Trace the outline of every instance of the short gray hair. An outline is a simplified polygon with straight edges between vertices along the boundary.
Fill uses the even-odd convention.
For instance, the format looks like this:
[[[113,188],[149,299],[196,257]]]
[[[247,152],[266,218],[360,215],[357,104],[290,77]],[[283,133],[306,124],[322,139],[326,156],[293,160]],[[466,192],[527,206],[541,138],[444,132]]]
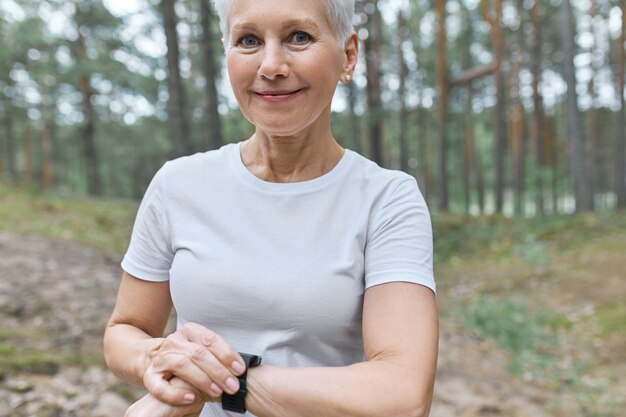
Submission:
[[[355,0],[325,0],[327,3],[327,13],[331,27],[338,39],[341,46],[344,46],[346,41],[353,31],[353,23],[355,4]],[[211,0],[220,21],[220,27],[224,44],[227,45],[229,36],[228,25],[228,19],[233,0]]]

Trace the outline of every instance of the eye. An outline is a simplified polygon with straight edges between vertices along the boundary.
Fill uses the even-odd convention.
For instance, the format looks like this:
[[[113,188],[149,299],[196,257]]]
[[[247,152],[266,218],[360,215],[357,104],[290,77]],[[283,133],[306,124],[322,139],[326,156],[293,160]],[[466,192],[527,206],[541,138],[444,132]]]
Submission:
[[[254,36],[250,35],[244,35],[238,39],[237,44],[245,48],[250,48],[254,47],[258,45],[258,41]]]
[[[290,39],[294,42],[298,44],[302,44],[312,41],[311,37],[308,33],[300,31],[298,31],[291,34]]]

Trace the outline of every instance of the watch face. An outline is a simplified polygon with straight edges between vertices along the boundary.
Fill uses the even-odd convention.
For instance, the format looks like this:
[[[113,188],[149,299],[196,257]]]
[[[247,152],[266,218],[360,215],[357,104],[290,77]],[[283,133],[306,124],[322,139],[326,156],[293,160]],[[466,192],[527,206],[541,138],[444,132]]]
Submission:
[[[246,363],[247,367],[253,367],[258,366],[260,365],[262,361],[262,357],[258,355],[253,355],[239,352],[239,353],[242,357]]]

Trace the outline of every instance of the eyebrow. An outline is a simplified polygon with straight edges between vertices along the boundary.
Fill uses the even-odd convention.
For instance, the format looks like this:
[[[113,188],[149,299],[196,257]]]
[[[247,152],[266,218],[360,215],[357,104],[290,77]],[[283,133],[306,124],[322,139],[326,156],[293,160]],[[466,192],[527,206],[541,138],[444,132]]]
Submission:
[[[318,23],[311,19],[306,18],[304,19],[291,19],[284,22],[281,26],[282,29],[291,28],[301,26],[312,26],[316,28],[318,27]],[[235,31],[240,31],[253,30],[257,29],[257,25],[253,22],[245,22],[241,23],[235,23],[230,30]]]

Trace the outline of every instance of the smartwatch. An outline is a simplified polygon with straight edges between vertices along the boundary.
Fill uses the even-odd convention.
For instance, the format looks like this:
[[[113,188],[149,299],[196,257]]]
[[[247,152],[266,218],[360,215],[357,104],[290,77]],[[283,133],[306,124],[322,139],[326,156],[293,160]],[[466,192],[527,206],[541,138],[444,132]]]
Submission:
[[[233,394],[222,394],[222,409],[242,414],[246,413],[245,402],[245,398],[247,394],[247,369],[260,365],[262,360],[261,356],[248,354],[239,352],[240,355],[245,363],[245,370],[243,374],[238,377],[240,387],[237,393]]]

